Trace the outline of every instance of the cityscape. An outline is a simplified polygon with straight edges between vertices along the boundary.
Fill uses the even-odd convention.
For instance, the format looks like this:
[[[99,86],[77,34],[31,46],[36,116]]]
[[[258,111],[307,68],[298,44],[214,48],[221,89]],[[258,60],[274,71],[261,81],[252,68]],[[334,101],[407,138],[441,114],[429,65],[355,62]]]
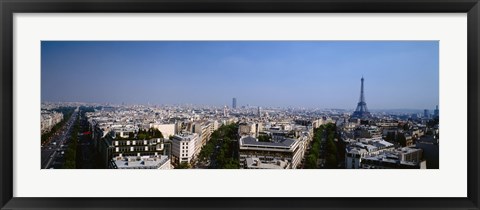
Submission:
[[[439,169],[439,129],[438,42],[433,41],[171,41],[125,42],[121,41],[42,41],[41,164],[41,169],[319,169]]]

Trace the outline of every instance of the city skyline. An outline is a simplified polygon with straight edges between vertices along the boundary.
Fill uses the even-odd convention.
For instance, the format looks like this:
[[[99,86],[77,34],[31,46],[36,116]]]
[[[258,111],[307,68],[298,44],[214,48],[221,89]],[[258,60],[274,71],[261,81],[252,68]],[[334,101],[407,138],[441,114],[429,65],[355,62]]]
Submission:
[[[360,78],[365,77],[365,99],[370,109],[433,109],[439,102],[438,41],[176,41],[144,42],[100,41],[96,42],[42,41],[42,101],[77,101],[94,103],[133,104],[195,104],[221,106],[232,104],[232,98],[236,98],[238,107],[247,105],[267,107],[294,107],[355,109],[360,93]]]

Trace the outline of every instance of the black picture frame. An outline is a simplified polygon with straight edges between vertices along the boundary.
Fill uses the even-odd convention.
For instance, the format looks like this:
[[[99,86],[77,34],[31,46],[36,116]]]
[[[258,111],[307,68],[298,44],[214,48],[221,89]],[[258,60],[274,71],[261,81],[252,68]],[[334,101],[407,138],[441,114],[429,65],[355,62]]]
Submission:
[[[0,131],[1,135],[0,150],[0,187],[1,191],[0,202],[1,209],[67,209],[71,208],[84,209],[374,209],[441,209],[479,209],[479,175],[479,144],[478,105],[479,85],[479,20],[480,6],[478,0],[341,0],[334,1],[328,0],[235,0],[231,1],[207,0],[89,0],[82,1],[52,0],[0,0],[1,16],[1,52],[0,61],[2,69],[1,74],[1,110],[0,114],[1,122]],[[199,13],[203,12],[240,13],[256,12],[275,13],[317,13],[321,12],[340,13],[467,13],[468,41],[468,155],[468,182],[467,197],[463,198],[304,198],[39,198],[13,197],[13,124],[13,111],[15,107],[13,100],[13,13],[86,13],[152,13],[156,12],[169,13]]]

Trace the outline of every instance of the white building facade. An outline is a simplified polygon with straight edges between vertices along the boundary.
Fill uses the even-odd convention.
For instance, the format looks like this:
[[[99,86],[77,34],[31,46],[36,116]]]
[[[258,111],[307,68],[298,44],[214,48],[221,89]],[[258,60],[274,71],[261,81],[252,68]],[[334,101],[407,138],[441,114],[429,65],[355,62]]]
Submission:
[[[196,133],[181,133],[183,134],[178,134],[173,136],[172,141],[172,158],[174,162],[179,164],[182,163],[191,163],[194,159],[196,155],[197,154],[195,154],[197,141],[199,141],[199,135]]]

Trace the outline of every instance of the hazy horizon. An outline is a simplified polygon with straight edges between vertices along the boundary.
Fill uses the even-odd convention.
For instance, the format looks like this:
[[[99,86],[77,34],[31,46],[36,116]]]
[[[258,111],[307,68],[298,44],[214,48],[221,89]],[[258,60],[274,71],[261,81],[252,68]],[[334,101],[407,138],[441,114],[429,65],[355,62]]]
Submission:
[[[231,106],[232,98],[237,98],[237,106],[288,107],[355,109],[360,95],[360,77],[365,77],[365,98],[369,109],[426,109],[433,110],[439,101],[438,41],[132,41],[42,41],[41,56],[41,100],[54,102],[59,101],[75,101],[92,103],[133,104],[190,104],[220,106]]]

